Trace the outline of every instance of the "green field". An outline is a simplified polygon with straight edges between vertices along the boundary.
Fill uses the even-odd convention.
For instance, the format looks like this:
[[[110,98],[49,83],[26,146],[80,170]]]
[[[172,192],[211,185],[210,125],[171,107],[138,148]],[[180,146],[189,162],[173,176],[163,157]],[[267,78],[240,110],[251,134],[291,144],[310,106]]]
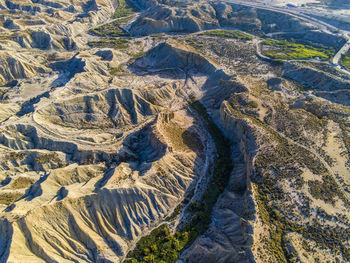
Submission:
[[[320,45],[316,45],[296,43],[293,41],[281,40],[267,39],[262,42],[265,47],[263,51],[264,55],[265,55],[277,60],[304,60],[308,59],[317,58],[324,61],[330,60],[334,55],[335,51],[332,47],[328,47]],[[270,48],[266,48],[267,45]]]
[[[349,70],[350,70],[350,52],[347,53],[343,55],[342,56],[340,61],[341,65],[342,65]]]
[[[212,30],[203,32],[202,35],[214,36],[218,37],[227,38],[232,38],[246,40],[252,40],[253,38],[252,36],[241,31],[237,30],[222,30],[216,29],[218,30]]]

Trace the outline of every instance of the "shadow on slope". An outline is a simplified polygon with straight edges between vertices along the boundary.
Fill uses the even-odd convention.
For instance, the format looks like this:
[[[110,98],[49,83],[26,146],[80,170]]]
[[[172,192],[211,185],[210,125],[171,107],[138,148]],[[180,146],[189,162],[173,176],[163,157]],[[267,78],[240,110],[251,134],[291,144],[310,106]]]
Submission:
[[[221,79],[230,78],[223,70],[217,68],[214,62],[200,54],[190,46],[187,46],[175,41],[170,40],[160,44],[154,48],[148,51],[146,55],[138,59],[131,65],[129,67],[132,72],[137,75],[156,74],[164,78],[164,72],[174,76],[173,79],[191,78],[191,75],[203,75],[208,76],[211,83],[217,82]]]
[[[8,256],[9,258],[10,246],[12,242],[13,234],[13,228],[11,224],[7,219],[4,219],[0,221],[0,262],[7,262]]]
[[[165,144],[160,141],[152,131],[151,124],[139,131],[133,133],[127,136],[123,142],[123,146],[118,155],[119,159],[118,164],[122,162],[129,163],[133,169],[138,171],[140,175],[144,174],[152,167],[152,163],[160,159],[165,155],[167,147]],[[98,181],[95,185],[95,192],[106,185],[111,178],[115,176],[119,176],[116,172],[116,167],[111,169],[107,169],[102,179]]]
[[[60,73],[58,77],[52,84],[53,87],[61,87],[65,85],[77,74],[85,71],[86,62],[82,60],[83,59],[76,57],[80,54],[78,53],[70,59],[69,60],[53,63],[49,66],[55,71],[57,71]]]

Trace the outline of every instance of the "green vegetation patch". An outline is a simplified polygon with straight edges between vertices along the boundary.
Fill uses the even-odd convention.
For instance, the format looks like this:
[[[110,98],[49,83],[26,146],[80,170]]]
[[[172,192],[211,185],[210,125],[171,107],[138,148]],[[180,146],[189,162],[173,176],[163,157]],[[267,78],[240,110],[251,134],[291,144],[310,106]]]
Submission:
[[[196,101],[191,103],[191,107],[202,117],[205,122],[207,128],[215,143],[217,150],[217,157],[215,162],[213,175],[207,189],[204,194],[201,202],[192,202],[189,207],[192,217],[191,221],[180,230],[172,234],[167,226],[163,225],[152,231],[150,235],[143,237],[137,244],[136,248],[128,254],[126,263],[149,262],[155,262],[174,263],[178,258],[180,252],[194,242],[196,238],[207,230],[210,223],[212,210],[219,196],[224,190],[228,182],[232,168],[230,145],[229,141],[225,138],[219,129],[214,123],[203,105]],[[176,215],[180,213],[182,207],[177,207],[174,212]],[[171,215],[168,219],[172,219],[175,215]]]
[[[129,35],[126,31],[122,29],[120,25],[128,20],[129,19],[123,18],[114,21],[92,29],[90,30],[89,31],[90,34],[102,37],[107,37],[114,38],[124,36],[129,36]]]
[[[136,247],[134,251],[133,251],[128,254],[128,259],[124,262],[128,263],[149,262],[153,262],[166,263],[175,262],[178,258],[178,254],[188,242],[188,233],[184,232],[177,232],[174,234],[171,233],[167,225],[162,225],[154,230],[148,235],[141,238]]]
[[[116,67],[111,67],[110,70],[110,74],[113,75],[122,75],[124,72],[125,63],[124,65],[123,63],[121,64]]]
[[[120,18],[129,16],[140,10],[130,1],[132,0],[119,0],[119,4],[118,7],[113,16],[113,18]]]
[[[350,135],[347,128],[346,124],[344,122],[340,122],[339,125],[340,128],[342,132],[342,138],[345,146],[348,153],[350,153]],[[350,163],[349,154],[348,156],[347,154],[347,164],[349,167]]]
[[[88,43],[89,46],[95,48],[95,47],[100,48],[109,48],[120,49],[124,49],[128,48],[129,44],[128,46],[129,41],[126,39],[122,38],[119,38],[115,39],[105,39],[97,41],[92,41]]]
[[[180,127],[175,123],[171,121],[168,123],[164,123],[164,131],[166,132],[166,136],[170,139],[171,144],[174,149],[174,150],[185,151],[189,151],[187,150],[193,151],[197,153],[201,153],[203,150],[203,146],[201,140],[199,139],[197,134],[187,129]]]
[[[252,40],[253,38],[253,36],[238,30],[224,30],[219,29],[215,30],[212,30],[203,32],[202,35],[214,36],[218,37],[227,38],[232,38],[244,40]]]
[[[287,246],[286,234],[289,232],[295,232],[301,234],[306,239],[310,239],[316,242],[321,248],[325,249],[330,248],[333,252],[342,253],[343,257],[348,261],[350,258],[350,251],[344,244],[344,240],[348,240],[349,235],[346,229],[342,228],[335,228],[331,227],[324,230],[316,221],[313,224],[305,226],[301,226],[292,222],[281,214],[269,201],[270,200],[266,193],[272,190],[272,186],[268,179],[260,183],[255,185],[257,188],[257,203],[259,210],[259,214],[261,219],[265,225],[269,226],[269,230],[270,238],[267,243],[268,249],[275,258],[280,262],[296,262],[294,253]]]
[[[350,52],[345,53],[347,54],[343,54],[340,61],[341,65],[342,65],[349,70],[350,70]]]
[[[165,218],[167,221],[171,221],[177,218],[178,214],[179,216],[182,210],[183,206],[183,205],[181,202],[174,210],[174,212],[169,216]]]
[[[334,56],[335,51],[332,47],[328,47],[321,45],[316,45],[296,43],[294,41],[267,39],[263,41],[264,45],[272,47],[268,49],[262,50],[265,55],[277,60],[299,60],[317,58],[324,61],[328,60]]]
[[[322,182],[320,181],[308,181],[309,188],[312,196],[317,199],[320,199],[328,203],[330,203],[334,204],[334,198],[339,195],[342,195],[339,188],[337,183],[336,182],[333,177],[327,174],[327,175],[322,176]]]
[[[143,51],[145,50],[141,50],[135,53],[130,54],[130,56],[134,59],[136,59],[146,55],[147,52]]]

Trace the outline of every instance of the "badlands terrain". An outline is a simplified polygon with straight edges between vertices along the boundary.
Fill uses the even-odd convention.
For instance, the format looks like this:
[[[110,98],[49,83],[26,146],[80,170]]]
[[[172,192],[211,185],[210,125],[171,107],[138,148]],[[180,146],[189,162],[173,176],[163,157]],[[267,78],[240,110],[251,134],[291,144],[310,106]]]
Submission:
[[[197,262],[238,263],[255,262],[350,262],[350,47],[349,6],[347,1],[337,0],[309,1],[163,0],[0,0],[0,262],[129,262]]]

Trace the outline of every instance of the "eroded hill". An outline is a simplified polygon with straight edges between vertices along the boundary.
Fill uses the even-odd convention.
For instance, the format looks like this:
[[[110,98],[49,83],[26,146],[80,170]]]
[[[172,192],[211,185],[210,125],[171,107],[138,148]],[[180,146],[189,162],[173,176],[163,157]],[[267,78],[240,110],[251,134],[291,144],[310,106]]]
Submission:
[[[333,65],[332,58],[347,40],[340,33],[319,28],[312,22],[287,13],[216,1],[139,0],[131,1],[7,1],[0,1],[0,83],[0,262],[202,262],[350,262],[349,230],[350,180],[349,164],[350,156],[349,98],[350,76]]]

